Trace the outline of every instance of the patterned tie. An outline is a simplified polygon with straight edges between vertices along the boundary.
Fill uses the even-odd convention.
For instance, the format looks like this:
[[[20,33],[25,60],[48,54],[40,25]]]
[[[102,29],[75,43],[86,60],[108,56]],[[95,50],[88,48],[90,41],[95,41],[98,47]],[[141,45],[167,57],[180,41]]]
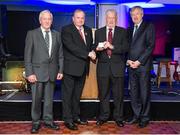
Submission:
[[[45,31],[45,41],[48,49],[49,51],[49,31]]]
[[[138,25],[135,25],[134,27],[133,36],[133,38],[136,33],[138,28]]]
[[[112,43],[112,28],[109,28],[108,37],[108,41],[111,45]],[[108,48],[106,52],[109,57],[110,58],[112,54],[112,50]]]
[[[85,43],[85,40],[82,32],[82,28],[79,28],[79,32],[81,36],[81,38]]]

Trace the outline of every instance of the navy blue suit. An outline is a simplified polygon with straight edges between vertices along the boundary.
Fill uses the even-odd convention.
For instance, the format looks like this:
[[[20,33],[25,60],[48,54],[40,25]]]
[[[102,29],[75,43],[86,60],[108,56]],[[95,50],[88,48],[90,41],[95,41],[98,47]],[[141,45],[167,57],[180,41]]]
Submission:
[[[131,103],[135,118],[140,118],[142,122],[143,121],[148,121],[149,119],[150,105],[150,70],[152,66],[152,59],[151,55],[155,45],[155,32],[154,25],[143,21],[140,25],[137,31],[134,36],[134,38],[132,35],[133,31],[133,27],[128,30],[128,34],[130,47],[128,55],[128,59],[134,61],[138,60],[141,64],[140,65],[137,69],[129,68],[130,83],[130,87]]]

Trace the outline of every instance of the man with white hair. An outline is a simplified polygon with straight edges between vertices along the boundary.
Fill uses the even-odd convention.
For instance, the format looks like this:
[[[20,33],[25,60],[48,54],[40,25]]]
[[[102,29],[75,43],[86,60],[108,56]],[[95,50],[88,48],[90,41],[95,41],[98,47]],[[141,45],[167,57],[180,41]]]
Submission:
[[[43,114],[43,119],[45,127],[57,130],[59,129],[59,126],[53,122],[53,96],[55,84],[56,79],[61,80],[63,77],[63,53],[61,41],[59,32],[56,31],[51,29],[52,21],[53,21],[53,17],[52,13],[48,10],[43,10],[45,11],[40,12],[39,18],[40,26],[39,28],[29,31],[28,32],[26,37],[25,46],[24,58],[25,66],[25,71],[27,79],[31,84],[32,94],[32,103],[31,110],[32,122],[32,126],[31,133],[38,133],[39,130],[41,125],[40,121],[41,113],[41,100],[44,99]]]
[[[98,61],[97,66],[97,78],[99,94],[100,104],[100,114],[96,124],[100,126],[105,123],[108,119],[110,115],[110,108],[109,104],[110,90],[112,89],[114,104],[113,117],[118,127],[122,127],[124,126],[123,121],[123,96],[124,86],[125,58],[125,54],[128,50],[128,46],[126,36],[126,31],[124,28],[116,26],[117,22],[117,13],[114,9],[110,9],[106,11],[106,26],[103,27],[95,31],[95,44],[97,47],[96,49],[97,53],[96,53]]]

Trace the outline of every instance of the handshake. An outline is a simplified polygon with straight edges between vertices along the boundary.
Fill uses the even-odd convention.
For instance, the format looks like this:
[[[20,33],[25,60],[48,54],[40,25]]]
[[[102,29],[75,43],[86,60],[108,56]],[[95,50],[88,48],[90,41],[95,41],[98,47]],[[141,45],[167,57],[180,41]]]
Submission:
[[[96,58],[96,54],[93,49],[91,52],[89,52],[88,56],[93,60],[97,59]]]
[[[107,41],[103,41],[105,42],[100,42],[97,47],[96,50],[97,51],[101,51],[108,48],[112,50],[113,48],[114,50],[114,46],[109,42]]]
[[[128,64],[131,68],[135,69],[139,67],[141,63],[137,60],[136,61],[128,60],[127,61],[127,66]]]

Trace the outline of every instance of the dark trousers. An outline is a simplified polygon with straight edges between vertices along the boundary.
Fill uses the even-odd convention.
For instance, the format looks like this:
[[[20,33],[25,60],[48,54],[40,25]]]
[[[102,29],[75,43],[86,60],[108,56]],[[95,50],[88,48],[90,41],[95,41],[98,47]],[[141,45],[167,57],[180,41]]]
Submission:
[[[86,76],[85,72],[83,75],[79,77],[66,74],[65,73],[63,78],[62,85],[62,95],[63,113],[63,120],[68,123],[71,122],[73,122],[73,120],[78,119],[80,114],[80,99],[84,85]]]
[[[47,81],[49,82],[37,82],[33,84],[31,84],[32,94],[32,99],[31,112],[32,120],[33,124],[40,124],[41,112],[42,98],[44,102],[43,105],[43,119],[45,123],[52,123],[53,121],[53,100],[54,86],[55,86],[54,82],[53,82]]]
[[[148,71],[139,71],[131,69],[129,70],[130,80],[130,87],[131,105],[134,113],[134,117],[136,118],[140,118],[143,121],[147,121],[149,120],[150,104],[150,72]]]
[[[97,77],[99,93],[100,105],[100,113],[99,120],[107,120],[109,118],[110,112],[110,106],[109,102],[110,98],[110,87],[111,85],[113,95],[114,103],[113,101],[114,105],[113,117],[115,121],[119,121],[123,120],[123,102],[124,84],[124,77],[113,77],[113,76],[110,72],[110,75],[106,77],[97,76],[99,77]]]

